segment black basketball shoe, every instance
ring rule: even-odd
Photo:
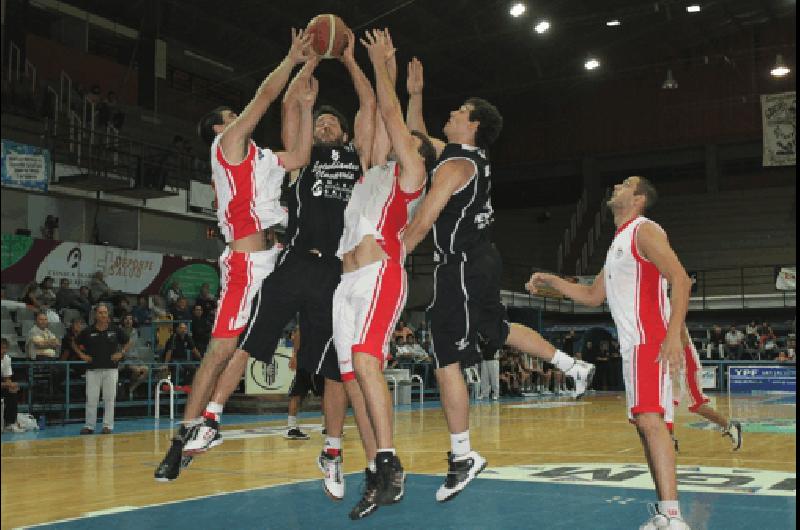
[[[485,469],[487,462],[481,455],[473,450],[465,455],[457,458],[452,453],[448,452],[449,469],[445,482],[436,492],[436,500],[439,502],[445,502],[450,500],[460,493],[477,475]]]
[[[154,474],[155,481],[166,482],[177,479],[182,468],[188,467],[192,461],[192,457],[184,457],[182,454],[185,441],[191,434],[193,430],[197,426],[188,427],[181,425],[177,435],[173,439],[170,447],[166,455],[157,468]]]
[[[389,452],[378,452],[376,458],[376,464],[378,479],[378,486],[377,501],[379,505],[389,505],[400,501],[404,494],[405,473],[399,459],[396,455]]]
[[[353,508],[349,514],[350,519],[355,520],[361,519],[370,515],[377,509],[379,505],[377,501],[378,483],[378,474],[373,472],[366,468],[365,470],[366,478],[366,482],[362,496],[357,505]]]

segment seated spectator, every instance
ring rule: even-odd
[[[518,366],[512,354],[506,350],[500,361],[500,373],[501,393],[510,396],[521,396],[521,390],[518,371]]]
[[[151,311],[153,320],[171,320],[172,316],[166,309],[163,297],[159,295],[153,295],[151,299],[152,301],[152,306]]]
[[[55,297],[55,307],[57,311],[60,311],[67,308],[71,308],[73,303],[77,297],[77,293],[69,287],[69,280],[63,277],[60,281],[60,285]]]
[[[114,306],[114,320],[120,322],[126,315],[130,314],[130,305],[128,299],[125,297],[118,297]]]
[[[788,362],[791,360],[788,355],[786,351],[782,350],[778,353],[778,354],[775,359],[775,361],[782,362]]]
[[[735,324],[732,324],[725,336],[725,343],[729,359],[737,360],[742,356],[745,337],[744,333],[737,329]]]
[[[724,334],[720,326],[714,323],[708,331],[707,357],[711,359],[720,359],[724,358],[724,345],[725,339]]]
[[[398,359],[403,360],[408,360],[413,358],[413,352],[408,346],[405,339],[402,337],[396,337],[394,341],[395,346],[396,350],[395,354]]]
[[[54,287],[54,281],[52,277],[48,276],[43,279],[43,280],[40,286],[38,301],[42,306],[51,307],[55,307],[56,297],[56,293]]]
[[[599,350],[596,359],[596,371],[594,380],[591,387],[598,390],[608,390],[609,382],[609,360],[610,356],[609,349],[610,349],[608,341],[600,341]]]
[[[414,333],[408,336],[406,343],[406,349],[411,355],[415,361],[420,362],[424,362],[430,360],[428,353],[416,340]]]
[[[77,339],[81,332],[85,326],[85,321],[81,318],[74,318],[70,323],[61,342],[61,352],[59,360],[64,361],[83,361],[83,355],[77,343]],[[71,365],[70,370],[71,374],[76,377],[80,377],[85,373],[86,369],[85,365]]]
[[[204,352],[206,351],[211,338],[211,331],[212,327],[204,314],[203,307],[197,303],[192,310],[191,325],[191,334],[199,351]]]
[[[10,346],[6,337],[0,340],[0,353],[2,353],[2,362],[0,370],[0,374],[2,377],[2,382],[0,385],[2,389],[2,398],[4,401],[4,410],[3,414],[5,429],[11,432],[17,433],[25,431],[17,423],[17,409],[19,385],[10,379],[13,374],[12,370],[11,359],[7,352]]]
[[[81,286],[79,289],[77,298],[75,303],[73,307],[81,311],[83,315],[84,320],[88,322],[91,311],[92,305],[90,298],[90,291],[88,286]]]
[[[407,340],[408,335],[414,334],[413,332],[406,324],[403,320],[399,320],[396,327],[394,334],[395,338],[402,337],[404,342]]]
[[[514,356],[514,360],[517,365],[517,372],[519,379],[521,390],[530,390],[533,383],[533,378],[535,371],[531,366],[528,356],[517,351]]]
[[[429,340],[430,336],[430,332],[428,326],[426,322],[422,322],[416,331],[416,339],[419,344],[422,345],[426,344]]]
[[[180,285],[178,281],[173,281],[167,291],[166,295],[167,309],[171,311],[171,308],[177,304],[179,298],[183,297],[183,294],[180,288]]]
[[[40,287],[34,280],[26,286],[20,299],[25,305],[38,310],[42,305],[39,299],[40,295]]]
[[[173,317],[173,320],[184,321],[192,321],[192,314],[190,309],[188,306],[188,301],[185,297],[181,296],[177,301],[172,310],[170,311]]]
[[[128,341],[123,350],[125,357],[125,363],[120,365],[119,369],[120,375],[127,375],[128,379],[126,392],[131,400],[136,389],[143,383],[147,381],[149,368],[140,357],[139,344],[139,336],[138,331],[134,326],[134,317],[129,314],[123,317],[121,323],[121,328],[124,334],[128,337]]]
[[[164,358],[164,363],[169,363],[173,361],[173,357],[177,361],[183,361],[190,360],[189,355],[198,361],[202,360],[202,356],[196,346],[192,337],[188,332],[188,327],[186,323],[181,323],[177,325],[175,332],[168,341],[165,349]]]
[[[152,323],[153,313],[149,307],[148,296],[140,294],[137,298],[137,303],[133,308],[131,312],[134,320],[134,324],[138,327],[150,325]]]
[[[89,286],[91,301],[95,304],[102,301],[108,301],[113,303],[115,296],[119,293],[112,290],[104,280],[104,275],[102,271],[97,271],[90,281]]]
[[[217,301],[216,299],[210,291],[210,286],[207,282],[201,285],[200,291],[196,299],[195,304],[201,306],[205,317],[209,322],[213,322],[213,318],[211,316],[216,311]]]
[[[769,341],[775,341],[776,337],[771,327],[767,322],[763,322],[758,330],[759,336],[759,346],[762,350],[766,350],[766,343]]]
[[[29,331],[26,344],[26,350],[29,358],[33,360],[42,361],[56,360],[58,356],[57,349],[61,342],[48,327],[49,321],[46,313],[38,312],[35,318],[35,324]]]

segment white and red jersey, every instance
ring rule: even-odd
[[[636,240],[638,231],[642,224],[653,221],[640,216],[627,222],[618,229],[607,254],[604,270],[605,290],[611,313],[618,331],[621,352],[625,354],[631,352],[635,346],[644,344],[660,346],[665,336],[670,315],[670,306],[668,296],[668,284],[655,265],[638,252]]]
[[[405,257],[401,237],[410,220],[422,194],[423,188],[410,193],[403,191],[399,183],[399,165],[393,161],[384,165],[372,167],[353,187],[351,197],[344,214],[344,229],[336,255],[341,258],[348,252],[355,248],[366,236],[373,236],[392,261],[402,263]]]
[[[216,196],[218,224],[226,242],[237,240],[277,224],[286,224],[287,213],[279,204],[282,183],[286,172],[279,158],[270,149],[261,149],[251,140],[244,160],[238,164],[231,164],[225,158],[220,145],[221,135],[217,135],[211,147],[212,183]]]

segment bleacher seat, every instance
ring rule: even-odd
[[[35,325],[35,321],[31,319],[32,320],[20,320],[21,332],[21,336],[26,339],[31,328]]]
[[[20,322],[24,320],[29,320],[34,321],[36,313],[33,309],[27,308],[21,309],[16,310],[16,322]]]
[[[63,338],[66,332],[64,324],[61,322],[49,322],[49,328],[59,339]]]
[[[17,335],[16,325],[13,321],[9,319],[4,318],[0,321],[2,326],[0,330],[3,336],[10,334]]]

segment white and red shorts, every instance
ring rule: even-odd
[[[681,393],[675,397],[673,403],[676,409],[680,403],[680,399],[684,391],[690,396],[689,412],[695,413],[704,404],[711,400],[702,392],[702,384],[701,380],[702,368],[696,348],[693,344],[689,344],[685,349],[685,367],[682,373],[681,384]]]
[[[262,281],[274,270],[277,257],[281,250],[281,246],[277,245],[268,250],[255,252],[239,252],[226,248],[219,260],[220,270],[221,292],[212,334],[212,338],[231,338],[236,337],[243,331],[251,317],[252,301],[261,288]]]
[[[646,413],[656,413],[661,414],[667,424],[672,425],[674,415],[671,377],[663,372],[663,364],[658,361],[660,350],[660,344],[641,344],[633,347],[633,351],[622,352],[622,364],[629,420],[633,421],[636,415]]]
[[[388,344],[406,300],[407,290],[405,270],[401,264],[391,260],[383,260],[366,266],[352,272],[344,273],[333,297],[333,339],[336,347],[342,381],[349,381],[355,378],[352,357],[355,352],[365,353],[381,360],[385,364],[389,357]]]

